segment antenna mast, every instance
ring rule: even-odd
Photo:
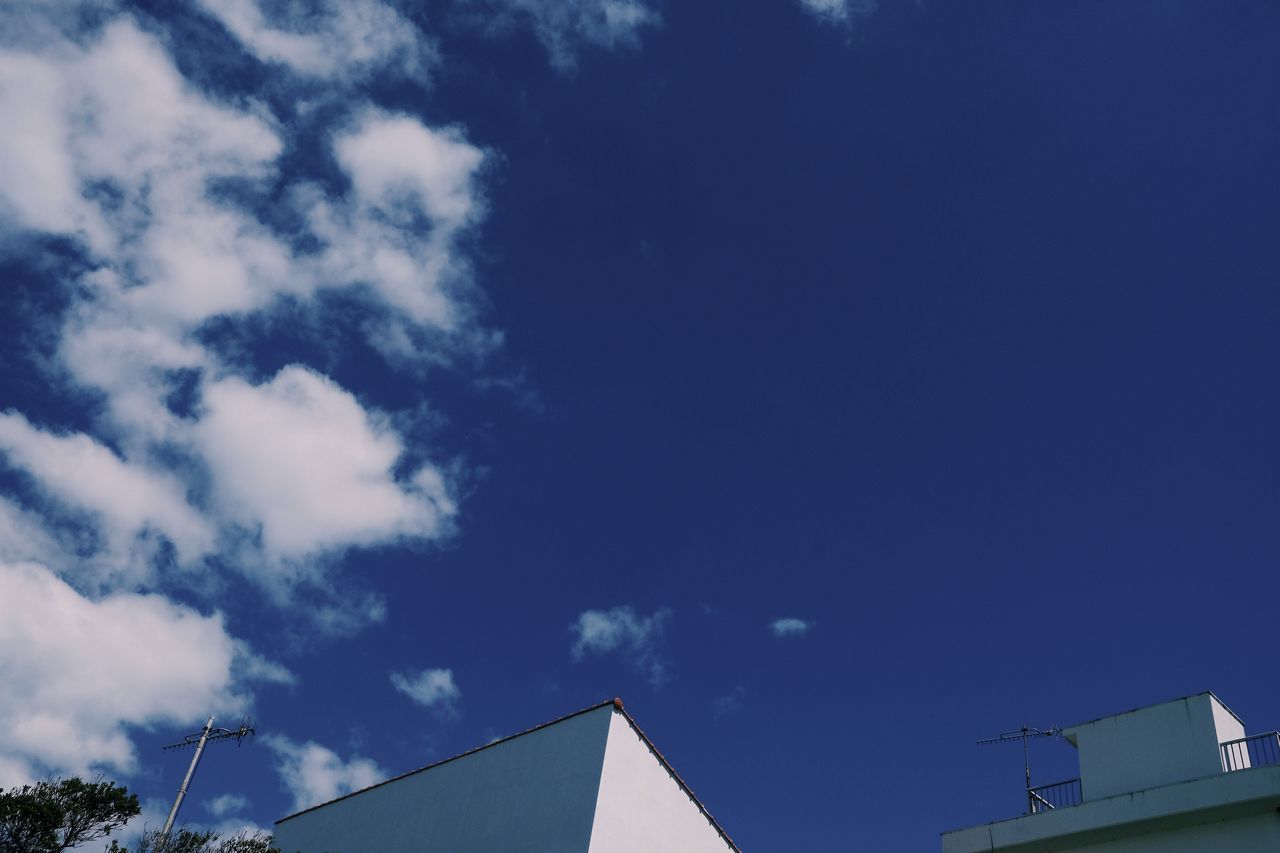
[[[185,736],[182,741],[165,746],[163,750],[172,750],[195,745],[196,750],[185,777],[179,789],[162,831],[162,837],[168,837],[196,770],[206,745],[211,741],[234,739],[238,746],[245,737],[254,735],[255,731],[251,720],[247,719],[234,731],[223,728],[213,729],[214,717],[210,715],[202,731]]]
[[[1031,739],[1042,737],[1053,737],[1061,734],[1061,729],[1053,724],[1047,729],[1038,729],[1024,725],[1020,729],[1001,733],[995,737],[977,741],[977,745],[984,745],[1016,741],[1020,740],[1022,744],[1024,757],[1024,774],[1028,805],[1028,815],[1036,812],[1036,801],[1040,797],[1032,790],[1029,756],[1029,743]]]

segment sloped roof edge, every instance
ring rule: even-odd
[[[390,778],[366,787],[287,815],[275,821],[276,825],[340,801],[443,765],[608,706],[612,706],[615,712],[620,713],[663,767],[677,783],[730,848],[737,853],[743,853],[692,790],[625,709],[620,698],[613,698],[592,705],[509,736]]]
[[[435,768],[551,726],[599,709],[619,701],[615,699],[604,701],[538,725],[531,728],[449,757],[392,777],[377,783],[287,815],[274,822],[277,825],[301,815],[343,800],[354,797],[365,792]]]
[[[620,699],[614,699],[613,703],[616,711],[620,713],[660,763],[668,772],[730,848],[737,853],[742,853],[742,851],[708,810],[689,786],[625,709]]]

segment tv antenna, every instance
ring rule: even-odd
[[[1047,729],[1040,729],[1024,725],[1019,729],[1002,733],[994,737],[977,741],[977,745],[985,745],[1018,741],[1022,742],[1024,761],[1025,786],[1028,803],[1028,815],[1037,812],[1036,801],[1041,798],[1032,789],[1029,757],[1029,744],[1032,739],[1058,736],[1062,734],[1061,728],[1053,724]]]
[[[179,810],[190,785],[206,745],[212,741],[222,741],[234,739],[238,747],[246,737],[252,737],[255,733],[252,719],[246,718],[237,729],[213,728],[214,717],[210,715],[202,731],[185,736],[183,740],[163,747],[164,750],[175,750],[195,745],[195,753],[185,777],[180,787],[161,834],[163,838],[168,836],[175,821]]]

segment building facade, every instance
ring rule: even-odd
[[[275,825],[275,846],[290,853],[525,853],[740,853],[738,848],[627,713],[618,699],[591,707],[519,734],[281,819]]]
[[[1064,729],[1062,733],[1078,750],[1080,779],[1028,791],[1028,815],[942,834],[942,853],[1077,851],[1092,853],[1187,853],[1207,851],[1258,853],[1280,851],[1280,736],[1275,732],[1247,737],[1243,722],[1213,694],[1208,692],[1095,720]]]

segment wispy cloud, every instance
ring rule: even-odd
[[[570,629],[577,635],[570,654],[577,661],[590,654],[601,655],[617,652],[627,658],[635,669],[645,675],[653,687],[661,686],[668,678],[667,665],[659,653],[664,629],[671,616],[671,610],[663,608],[647,616],[640,616],[630,606],[620,606],[605,610],[589,610],[582,613]]]
[[[502,30],[517,26],[529,26],[545,48],[553,65],[561,71],[571,71],[576,68],[579,54],[583,46],[607,49],[636,46],[642,31],[661,22],[655,3],[650,0],[463,0],[464,6],[470,6],[475,12],[475,21],[492,30]]]
[[[869,14],[875,11],[878,5],[877,0],[798,0],[805,9],[821,19],[831,22],[847,22],[855,17]]]
[[[12,411],[0,413],[0,451],[12,464],[30,474],[44,494],[67,505],[94,514],[108,541],[108,548],[119,554],[127,550],[132,541],[149,529],[157,530],[171,541],[184,561],[201,557],[213,547],[214,528],[187,502],[185,488],[175,477],[163,472],[127,462],[109,449],[85,434],[52,434],[33,427],[23,415]]]
[[[814,624],[812,621],[793,617],[777,618],[769,624],[769,629],[775,637],[783,638],[802,635],[811,630]]]
[[[274,16],[268,16],[258,0],[198,0],[200,6],[216,18],[260,60],[284,65],[298,74],[330,79],[349,79],[388,65],[409,76],[424,75],[435,59],[435,51],[422,33],[393,7],[377,0],[333,0],[304,4],[272,4]]]
[[[248,799],[240,794],[227,793],[214,798],[205,803],[205,808],[214,818],[220,818],[243,811],[248,805]]]
[[[745,687],[739,685],[727,694],[717,697],[712,704],[712,714],[713,722],[718,722],[724,717],[741,712],[746,693]]]
[[[293,808],[297,811],[372,785],[387,778],[389,774],[372,760],[357,756],[345,761],[334,751],[314,741],[299,743],[280,735],[271,735],[261,739],[276,755],[276,766],[285,790],[291,795]]]
[[[389,678],[397,691],[407,696],[422,706],[448,712],[452,711],[461,697],[461,692],[455,683],[452,670],[443,668],[421,670],[416,673],[392,673]]]

